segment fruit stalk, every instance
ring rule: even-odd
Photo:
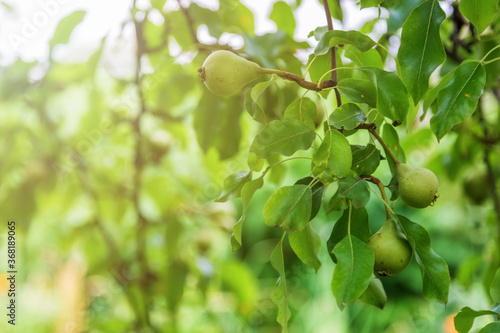
[[[382,198],[384,202],[384,206],[386,214],[386,219],[390,219],[391,217],[390,211],[388,205],[389,205],[387,197],[385,192],[385,188],[382,182],[380,181],[375,185],[377,185],[380,191]]]
[[[375,128],[372,127],[368,129],[371,134],[377,139],[384,149],[384,150],[388,156],[392,159],[396,168],[400,163],[400,162],[392,152],[380,135],[378,133]]]
[[[389,208],[389,204],[385,191],[385,187],[381,180],[371,175],[367,175],[369,176],[362,176],[362,178],[375,184],[379,188],[384,205],[385,210],[386,214],[386,220],[391,218],[391,212]]]
[[[274,74],[287,80],[295,81],[298,85],[304,88],[309,90],[320,91],[334,86],[333,80],[329,80],[321,81],[319,84],[314,82],[307,81],[298,75],[288,72],[280,70],[275,69],[261,68],[261,72],[264,74]]]

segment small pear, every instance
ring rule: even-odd
[[[435,200],[438,188],[438,180],[435,174],[430,170],[423,168],[414,167],[410,165],[402,163],[396,164],[396,178],[397,176],[399,194],[403,201],[410,206],[417,208],[424,208],[430,205]]]
[[[412,250],[405,236],[397,230],[396,222],[392,219],[386,219],[380,230],[371,236],[367,242],[374,254],[375,259],[374,270],[378,276],[392,276],[398,274],[406,268],[410,262],[412,257]]]
[[[486,170],[481,170],[476,172],[468,174],[465,178],[463,185],[463,188],[466,195],[474,204],[478,205],[482,205],[489,195],[489,183],[488,176]]]
[[[222,50],[218,50],[209,55],[203,64],[203,67],[199,69],[200,77],[210,91],[217,95],[225,96],[238,92],[243,86],[256,79],[263,73],[261,67],[255,63],[238,56],[230,51]]]

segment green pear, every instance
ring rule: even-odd
[[[415,167],[402,163],[396,164],[396,178],[397,176],[399,194],[403,201],[410,206],[417,208],[424,208],[430,205],[435,200],[438,188],[438,180],[434,173],[428,169]]]
[[[371,236],[367,242],[374,254],[375,259],[374,270],[378,276],[392,276],[398,274],[406,268],[410,262],[412,257],[412,250],[406,238],[402,233],[398,231],[396,223],[393,219],[386,219],[380,230]]]
[[[363,302],[370,305],[373,305],[381,309],[383,309],[387,301],[387,296],[381,281],[373,275],[370,279],[369,284],[367,288],[362,295],[360,299]]]
[[[466,176],[463,185],[464,191],[467,196],[473,203],[477,205],[481,205],[488,198],[490,189],[489,184],[488,176],[486,170],[482,170],[475,172],[471,173]]]
[[[218,50],[209,55],[203,64],[203,67],[199,69],[200,77],[209,90],[215,94],[223,96],[233,94],[241,90],[242,87],[258,78],[263,72],[261,67],[257,64],[247,60],[231,52],[224,50]]]

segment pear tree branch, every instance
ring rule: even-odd
[[[333,30],[333,24],[331,15],[328,2],[327,0],[323,0],[322,2],[324,8],[328,26],[328,30]],[[337,68],[336,57],[336,50],[335,46],[333,46],[330,53],[331,55],[331,66],[332,70]],[[332,71],[331,78],[331,84],[332,86],[336,86],[338,83],[338,76],[336,71]],[[339,108],[342,104],[341,97],[338,89],[336,87],[334,89],[337,101],[337,105]]]
[[[498,243],[500,247],[500,198],[496,184],[496,179],[490,158],[491,145],[483,142],[484,150],[483,160],[486,166],[487,170],[487,175],[489,187],[494,205],[494,209],[497,217],[498,233]],[[483,135],[486,139],[489,136],[488,129],[484,119],[484,112],[481,106],[480,101],[478,104],[479,117],[479,121],[482,127],[483,131]]]
[[[395,166],[399,165],[401,163],[400,162],[397,158],[392,152],[391,150],[382,138],[378,133],[375,128],[370,128],[369,131],[379,142],[382,146],[387,155],[393,160]]]

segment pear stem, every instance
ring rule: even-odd
[[[390,210],[389,212],[388,205],[388,200],[385,192],[385,188],[382,182],[380,180],[377,184],[384,202],[384,206],[386,214],[386,219],[390,219],[391,217]]]
[[[381,180],[371,175],[363,175],[362,178],[375,184],[379,188],[382,198],[383,201],[386,214],[386,220],[391,218],[391,212],[389,207],[389,203],[385,192],[385,187]]]
[[[332,80],[328,80],[322,81],[318,83],[307,81],[298,75],[288,72],[280,70],[275,69],[261,68],[260,71],[264,74],[274,74],[287,80],[294,81],[300,86],[306,89],[310,90],[319,91],[327,89],[335,86]]]
[[[392,152],[391,150],[382,138],[378,133],[375,128],[372,127],[368,129],[371,134],[377,139],[384,149],[384,150],[388,156],[392,159],[396,168],[400,163],[400,162]]]

